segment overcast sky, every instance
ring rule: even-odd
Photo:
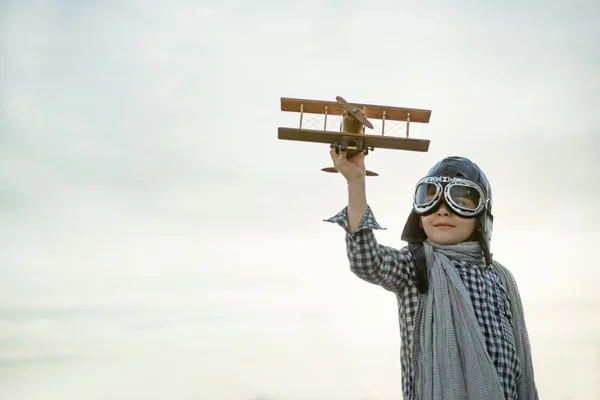
[[[597,181],[600,115],[600,7],[594,1],[502,3],[454,2],[226,1],[77,1],[2,1],[0,7],[0,397],[13,400],[148,399],[275,400],[400,399],[401,390],[398,325],[394,296],[353,276],[348,269],[342,230],[322,221],[346,206],[346,185],[342,177],[318,171],[330,163],[327,145],[279,141],[276,127],[297,125],[298,115],[280,112],[280,96],[334,100],[338,94],[350,101],[432,109],[431,123],[411,125],[411,136],[432,140],[429,153],[376,150],[367,157],[367,166],[381,175],[368,181],[368,199],[380,223],[389,229],[376,233],[381,243],[398,246],[415,182],[438,160],[448,155],[467,155],[483,168],[492,184],[495,204],[494,256],[516,275],[525,303],[540,394],[544,400],[600,398],[600,267],[597,256],[600,188]]]

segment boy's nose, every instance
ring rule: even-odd
[[[449,216],[450,214],[449,210],[446,207],[446,205],[442,203],[439,207],[437,211],[438,215],[440,215]]]

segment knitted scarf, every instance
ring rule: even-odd
[[[415,398],[422,400],[505,400],[503,389],[495,367],[487,352],[484,338],[473,310],[468,292],[450,259],[484,265],[484,259],[479,242],[468,242],[455,245],[439,245],[427,240],[424,244],[424,250],[430,283],[428,293],[420,298],[415,324],[415,332],[413,356],[415,363]],[[521,382],[519,386],[519,399],[534,400],[538,399],[533,377],[533,372],[529,344],[520,297],[514,279],[508,270],[494,260],[494,270],[505,284],[510,297],[514,334],[522,371]]]

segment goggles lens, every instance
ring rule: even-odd
[[[470,210],[476,210],[481,202],[481,195],[479,191],[472,187],[463,186],[458,184],[449,187],[448,193],[449,197],[457,206]]]
[[[434,211],[443,200],[453,212],[463,216],[473,216],[479,213],[484,207],[484,194],[477,184],[468,180],[457,178],[423,178],[416,187],[414,199],[414,208],[417,213],[422,214]]]
[[[418,207],[423,207],[435,202],[438,200],[442,193],[440,186],[433,183],[421,183],[417,185],[414,202]]]

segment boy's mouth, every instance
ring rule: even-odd
[[[438,223],[434,224],[434,227],[454,227],[453,225],[446,223]]]

